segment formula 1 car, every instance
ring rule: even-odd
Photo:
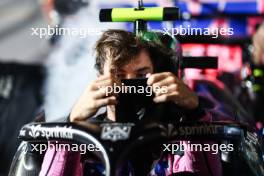
[[[92,146],[93,150],[79,158],[84,175],[91,175],[96,176],[93,168],[87,169],[91,158],[95,161],[102,164],[101,166],[97,165],[101,171],[100,175],[113,176],[120,176],[129,175],[129,173],[123,173],[123,168],[128,166],[133,169],[133,175],[142,176],[150,174],[153,162],[158,159],[165,153],[173,153],[178,152],[175,148],[177,141],[201,141],[198,143],[206,143],[206,141],[211,141],[218,146],[222,144],[232,144],[232,150],[228,151],[217,150],[221,157],[222,171],[223,175],[231,175],[238,174],[244,176],[264,176],[263,143],[256,130],[245,123],[225,122],[203,122],[193,121],[189,122],[169,121],[170,122],[142,120],[135,123],[131,122],[127,123],[110,122],[70,123],[33,123],[25,125],[20,132],[19,138],[23,140],[14,158],[9,174],[10,176],[39,175],[43,166],[44,152],[47,148],[42,148],[43,144],[75,144],[81,145],[84,144]],[[134,22],[135,26],[135,33],[146,30],[146,21],[151,20],[161,21],[162,20],[177,20],[179,12],[177,8],[144,8],[141,0],[137,9],[132,8],[110,9],[101,10],[100,17],[101,21],[127,21]],[[234,103],[229,101],[230,97],[224,94],[219,95],[220,89],[207,83],[203,83],[222,101],[233,106],[238,106]],[[197,67],[204,67],[204,62],[193,61],[190,64],[191,58],[187,61],[179,60],[179,68],[187,67],[191,65]],[[81,175],[74,172],[73,170],[64,173],[60,170],[56,171],[58,175]],[[51,168],[53,167],[52,162],[45,167],[43,175],[50,175]],[[175,173],[169,175],[199,175],[199,173],[185,172]],[[214,175],[214,170],[208,167],[210,175]],[[63,160],[61,163],[65,169],[68,165]],[[214,67],[216,64],[209,61],[209,67]],[[53,155],[49,160],[52,161],[57,156]],[[131,18],[127,19],[127,13],[131,14]],[[209,165],[208,160],[205,164]]]
[[[120,168],[129,160],[131,161],[135,175],[148,175],[146,170],[150,170],[152,163],[147,161],[148,157],[152,160],[163,152],[162,146],[170,141],[181,140],[185,140],[214,141],[215,143],[222,144],[226,143],[233,144],[233,151],[220,151],[224,175],[237,174],[247,176],[252,175],[260,176],[264,174],[264,163],[262,158],[263,152],[263,146],[262,142],[254,131],[247,125],[224,122],[207,123],[203,122],[174,123],[148,122],[141,122],[136,124],[132,123],[81,123],[77,124],[73,123],[33,123],[26,125],[21,129],[19,137],[23,141],[14,158],[9,175],[11,176],[34,175],[38,175],[40,170],[41,165],[43,158],[39,151],[33,151],[32,146],[39,144],[44,144],[50,141],[64,143],[72,143],[92,145],[97,146],[98,150],[90,152],[103,163],[105,170],[102,175],[111,176],[119,175]],[[173,175],[197,175],[197,173],[178,173]],[[173,150],[171,147],[168,151]],[[141,157],[144,153],[144,158]]]

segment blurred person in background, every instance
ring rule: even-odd
[[[252,60],[253,64],[252,69],[252,73],[253,77],[251,79],[253,83],[254,99],[254,103],[253,110],[254,116],[257,122],[257,128],[263,128],[264,116],[264,109],[263,111],[264,103],[264,23],[262,23],[259,27],[256,33],[254,34],[253,39],[253,55]]]
[[[259,27],[256,33],[254,34],[253,39],[254,50],[253,53],[253,59],[252,59],[254,64],[258,66],[264,66],[264,23],[262,23]]]
[[[241,91],[239,96],[239,100],[244,106],[247,111],[253,116],[256,123],[256,128],[260,130],[263,128],[264,116],[264,109],[263,111],[264,103],[264,23],[257,28],[257,30],[255,33],[252,38],[252,44],[253,46],[250,51],[251,51],[252,55],[251,56],[251,60],[242,67],[241,74],[242,81],[241,84]]]
[[[42,71],[42,66],[49,49],[49,45],[47,40],[33,36],[31,28],[39,28],[47,25],[43,19],[39,2],[35,0],[1,0],[0,3],[0,82],[0,108],[1,112],[0,117],[0,175],[2,176],[6,175],[15,152],[20,142],[17,138],[20,129],[23,125],[32,121],[42,103],[41,87],[43,78]]]

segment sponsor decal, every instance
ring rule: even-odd
[[[106,140],[110,140],[114,142],[120,140],[125,140],[129,138],[130,136],[131,129],[134,124],[129,123],[125,124],[111,123],[107,124],[102,124],[101,127],[102,125],[101,139]]]
[[[39,125],[32,125],[28,128],[30,128],[29,135],[30,136],[34,138],[41,137],[43,137],[47,139],[52,138],[58,138],[69,139],[73,139],[73,133],[66,129],[70,129],[72,128],[71,126],[69,127],[66,126],[62,127],[57,126],[53,128],[49,128],[41,127],[40,123]]]
[[[181,127],[180,127],[175,130],[174,130],[173,134],[176,135],[186,136],[189,135],[201,135],[205,134],[204,135],[212,134],[216,134],[220,131],[218,129],[220,128],[221,130],[221,126],[214,125],[210,125],[204,124],[204,125],[188,127],[189,126]]]

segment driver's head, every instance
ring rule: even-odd
[[[152,73],[156,73],[163,72],[167,71],[175,73],[177,72],[177,62],[174,58],[174,52],[170,49],[164,46],[160,41],[157,34],[155,37],[155,33],[143,33],[137,36],[136,37],[133,33],[121,30],[108,30],[102,34],[96,45],[96,62],[95,66],[98,71],[100,75],[113,75],[120,79],[144,78],[147,74]]]

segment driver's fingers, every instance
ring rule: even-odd
[[[99,90],[95,91],[94,92],[92,95],[93,98],[96,99],[100,99],[106,97],[107,95],[106,90],[105,92],[104,88],[100,88]]]
[[[173,76],[172,73],[168,72],[162,72],[164,73],[159,73],[150,75],[147,82],[148,85],[153,85],[153,84],[158,82],[164,79],[165,79],[170,76]]]
[[[101,80],[93,83],[91,87],[92,90],[98,90],[109,86],[113,86],[114,85],[114,81],[111,79],[103,79],[105,80]]]
[[[100,99],[96,100],[95,105],[96,107],[100,107],[110,105],[116,105],[117,103],[117,98],[115,96],[111,96],[103,99]]]
[[[98,99],[111,96],[116,96],[116,95],[113,90],[112,87],[108,86],[104,86],[106,87],[100,87],[98,90],[94,91],[95,92],[91,95],[96,99]]]
[[[171,101],[179,101],[180,99],[179,92],[174,92],[170,94],[163,94],[159,96],[154,97],[153,101],[156,103],[160,103],[169,101],[173,100]]]
[[[179,82],[177,79],[177,78],[171,76],[169,77],[168,77],[164,79],[159,81],[160,82],[156,82],[152,85],[155,87],[169,86],[173,84],[178,84]]]
[[[155,91],[155,95],[158,96],[162,95],[163,94],[168,94],[178,91],[179,87],[179,84],[172,84],[168,86],[159,86],[159,89],[154,89]]]
[[[102,75],[98,77],[95,81],[97,82],[98,81],[99,82],[107,79],[111,79],[111,76],[109,75]]]

